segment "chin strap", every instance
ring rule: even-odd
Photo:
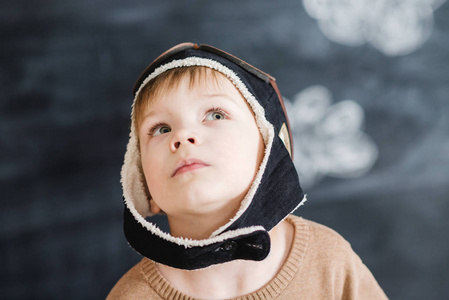
[[[265,259],[268,255],[270,251],[270,238],[268,232],[264,230],[258,230],[246,235],[242,235],[204,246],[195,246],[187,248],[164,239],[156,235],[149,231],[137,222],[127,207],[125,205],[124,218],[124,227],[125,235],[131,247],[142,255],[162,264],[181,269],[191,270],[205,268],[215,264],[219,264],[239,259],[259,261]]]

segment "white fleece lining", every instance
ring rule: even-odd
[[[266,230],[261,226],[254,226],[221,233],[240,217],[246,210],[249,206],[259,185],[267,164],[271,149],[274,137],[274,127],[266,120],[264,109],[250,92],[234,71],[214,60],[197,57],[189,57],[184,59],[172,61],[155,69],[143,82],[136,93],[132,107],[131,117],[132,121],[130,136],[121,173],[121,181],[123,188],[124,202],[134,217],[141,225],[154,234],[166,240],[185,247],[203,246],[222,241],[239,236],[248,234],[260,230]],[[143,216],[149,216],[153,215],[149,209],[149,200],[145,191],[144,176],[141,170],[140,151],[138,147],[137,133],[135,132],[134,119],[134,108],[136,100],[143,87],[152,79],[158,76],[168,70],[181,67],[189,67],[191,66],[204,66],[218,71],[224,75],[232,82],[252,108],[255,115],[256,123],[260,131],[265,144],[265,154],[255,177],[248,192],[244,198],[238,211],[232,219],[213,233],[208,239],[197,240],[175,237],[162,231],[154,224],[146,220]]]

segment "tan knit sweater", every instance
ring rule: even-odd
[[[287,300],[298,299],[310,300],[319,299],[365,299],[372,300],[388,299],[368,269],[354,252],[349,243],[333,230],[322,225],[294,216],[290,216],[286,219],[295,226],[295,238],[289,255],[285,263],[279,272],[269,283],[253,293],[236,298],[237,299],[283,299]],[[152,260],[144,258],[121,278],[108,295],[108,300],[119,299],[165,299],[194,300],[194,298],[184,294],[174,288],[161,274]]]

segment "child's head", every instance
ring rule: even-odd
[[[274,78],[231,55],[210,46],[185,43],[168,50],[146,68],[135,84],[131,131],[121,175],[125,208],[125,234],[131,246],[142,254],[158,262],[178,268],[195,269],[236,259],[262,260],[269,254],[269,231],[302,203],[304,198],[291,157],[291,138],[285,109]],[[145,218],[152,216],[161,210],[167,213],[171,227],[173,219],[192,216],[209,216],[215,226],[207,235],[187,236],[180,232],[172,234],[161,231],[157,224]],[[234,243],[238,250],[220,254],[216,253],[223,243]]]
[[[228,78],[218,71],[202,66],[193,66],[169,70],[150,81],[141,91],[136,101],[134,109],[134,124],[139,140],[142,167],[146,183],[151,194],[151,211],[156,214],[162,209],[168,216],[169,222],[178,216],[209,214],[218,214],[225,220],[231,219],[237,211],[253,180],[264,153],[264,144],[252,111],[247,102]]]

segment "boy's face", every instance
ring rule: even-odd
[[[144,118],[139,130],[139,136],[142,165],[148,187],[152,197],[152,210],[154,214],[161,208],[169,218],[184,218],[189,215],[195,216],[207,214],[220,213],[229,219],[236,213],[255,176],[264,154],[264,145],[252,112],[244,99],[232,83],[225,77],[219,74],[216,82],[208,75],[205,84],[200,83],[190,88],[188,75],[184,76],[177,87],[169,88],[167,93],[156,94],[149,105],[143,113]]]

